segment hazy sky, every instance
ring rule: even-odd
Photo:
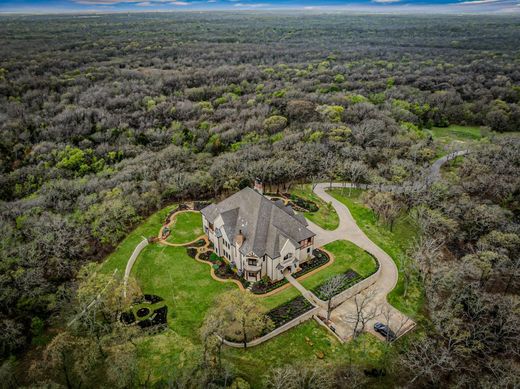
[[[48,12],[87,12],[91,11],[102,12],[135,11],[163,11],[186,10],[262,10],[285,9],[297,9],[309,11],[316,10],[346,10],[364,12],[389,12],[466,13],[470,14],[479,13],[520,13],[520,0],[0,0],[0,13],[17,12],[43,13]]]

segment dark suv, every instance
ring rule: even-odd
[[[386,325],[382,323],[378,322],[374,324],[374,330],[386,338],[388,341],[392,341],[396,339],[395,333]]]

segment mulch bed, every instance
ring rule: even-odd
[[[349,288],[363,279],[363,277],[353,270],[349,269],[344,273],[345,277],[345,281],[341,288],[338,289],[334,295],[329,298],[331,298],[339,294]],[[318,286],[311,290],[316,296],[322,300],[328,300],[328,297],[324,295],[321,291],[322,287],[328,282],[326,281]]]
[[[241,277],[234,271],[229,263],[221,257],[212,251],[205,251],[199,255],[199,259],[206,262],[211,263],[217,277],[223,279],[234,279],[240,282],[245,289],[249,286],[249,281],[245,280],[245,278]],[[187,254],[191,256],[189,251]]]
[[[292,194],[285,194],[283,195],[289,198],[291,203],[297,207],[294,208],[300,208],[308,212],[317,212],[319,209],[318,205],[314,202],[309,200],[304,199],[296,195]]]
[[[285,324],[307,312],[313,308],[312,304],[306,299],[302,296],[299,296],[269,311],[267,315],[273,322],[276,328],[277,328]]]

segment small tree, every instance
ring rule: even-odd
[[[345,275],[337,275],[328,279],[328,280],[320,289],[320,294],[327,299],[327,320],[329,320],[332,308],[332,298],[341,291],[346,281]]]
[[[376,294],[376,289],[371,289],[356,295],[354,298],[355,309],[351,312],[344,316],[345,321],[352,323],[354,325],[353,332],[353,336],[356,337],[365,329],[367,322],[371,320],[378,315],[377,305],[373,303],[374,298]]]
[[[260,335],[263,331],[271,329],[273,325],[272,321],[267,317],[254,297],[250,294],[236,290],[219,297],[219,301],[216,309],[220,310],[220,315],[222,315],[222,321],[223,335],[228,338],[240,341],[247,347],[247,342]]]

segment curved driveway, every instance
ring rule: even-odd
[[[367,324],[365,330],[374,333],[373,324],[378,321],[388,324],[399,336],[414,327],[415,323],[387,302],[387,296],[396,286],[398,279],[398,269],[390,256],[367,237],[359,227],[346,206],[327,193],[325,189],[334,188],[348,188],[351,184],[332,183],[334,184],[320,183],[314,189],[315,194],[333,205],[339,217],[339,227],[333,231],[327,231],[309,221],[309,228],[316,234],[314,246],[319,247],[337,240],[348,240],[372,254],[378,260],[381,270],[380,275],[376,282],[357,296],[346,301],[332,311],[331,318],[337,333],[343,339],[348,339],[353,335],[356,312],[356,297],[359,301],[364,298],[370,299],[363,314],[375,316]]]
[[[373,285],[363,291],[358,295],[346,301],[334,309],[331,316],[331,320],[334,324],[337,334],[344,339],[350,338],[353,334],[354,327],[353,323],[359,310],[359,301],[366,298],[368,302],[364,310],[365,315],[372,317],[367,323],[365,330],[374,333],[373,324],[378,321],[387,324],[399,337],[416,325],[412,320],[387,302],[387,296],[396,286],[399,274],[396,264],[390,256],[367,237],[365,233],[360,229],[347,207],[325,191],[330,188],[349,188],[354,186],[348,183],[321,183],[314,187],[313,192],[324,201],[333,205],[339,217],[339,225],[337,229],[330,231],[324,229],[309,221],[309,228],[316,234],[315,241],[315,246],[320,247],[337,240],[348,240],[372,254],[378,261],[381,269],[379,278]],[[435,161],[430,167],[426,181],[426,185],[440,179],[440,169],[443,164],[456,157],[467,154],[468,149],[451,153]]]

